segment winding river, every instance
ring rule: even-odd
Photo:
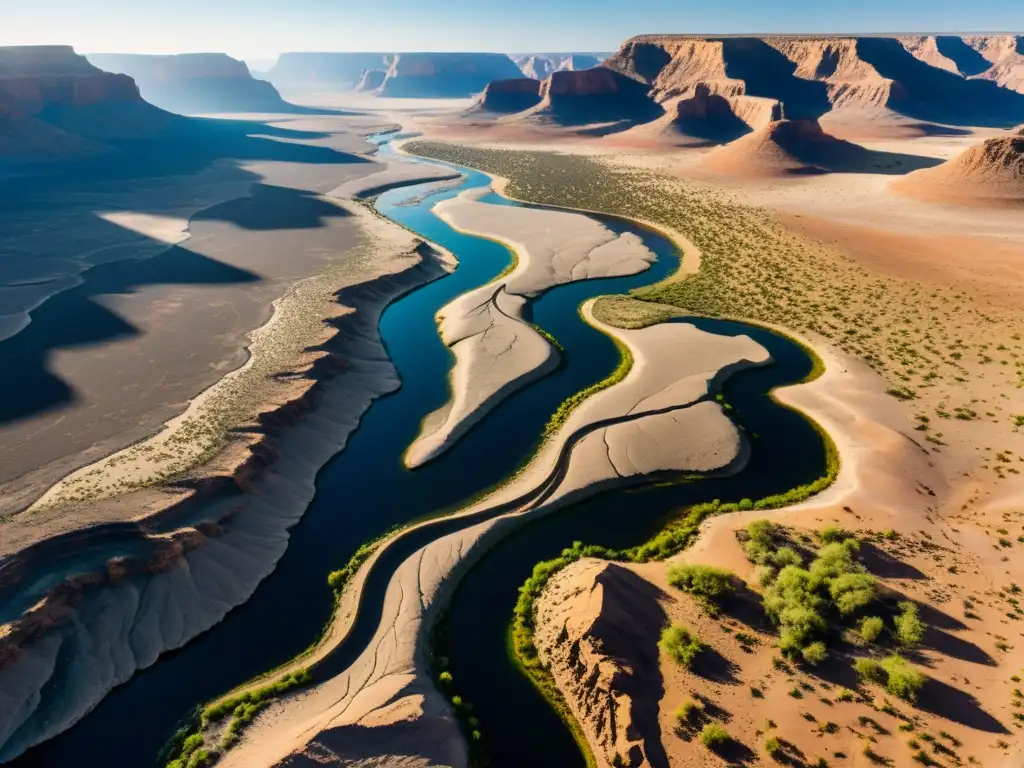
[[[679,254],[673,244],[657,233],[614,218],[599,217],[611,230],[635,232],[659,258],[650,270],[636,276],[586,281],[553,288],[533,304],[532,320],[564,345],[563,363],[552,374],[508,398],[440,458],[412,472],[402,467],[401,456],[416,436],[422,418],[448,400],[448,374],[453,358],[438,336],[433,315],[450,300],[493,279],[511,263],[511,252],[495,242],[457,232],[430,212],[435,202],[490,183],[485,174],[464,168],[465,179],[458,187],[437,191],[436,185],[416,185],[386,192],[376,200],[379,212],[453,252],[459,260],[458,270],[395,301],[380,320],[381,335],[402,381],[401,389],[374,402],[346,447],[320,471],[314,502],[292,534],[287,553],[247,603],[232,611],[220,624],[119,687],[74,728],[14,761],[16,766],[151,765],[158,750],[193,707],[296,655],[315,639],[330,616],[333,600],[325,581],[328,572],[345,564],[359,545],[400,524],[453,507],[504,479],[532,454],[549,416],[571,395],[606,377],[620,362],[612,341],[580,320],[576,307],[592,296],[623,292],[660,280],[677,269]],[[451,609],[450,656],[460,694],[475,703],[495,765],[582,766],[581,757],[567,730],[510,662],[504,641],[517,590],[537,560],[552,556],[576,539],[618,547],[644,540],[671,511],[691,502],[761,497],[811,481],[823,474],[824,452],[819,436],[805,419],[768,398],[770,388],[804,378],[812,363],[796,344],[766,331],[726,321],[692,320],[706,330],[726,334],[746,333],[770,350],[775,364],[741,373],[729,382],[724,393],[753,439],[750,465],[736,478],[608,493],[527,526],[499,545],[471,572],[456,593]],[[381,577],[367,581],[363,610],[351,636],[317,673],[336,673],[360,653],[376,629],[389,568],[380,568]],[[409,543],[386,556],[397,564],[424,540],[411,537]],[[423,529],[433,539],[461,525],[455,521]],[[483,201],[519,205],[490,193]]]

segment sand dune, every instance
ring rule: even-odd
[[[960,155],[936,167],[915,172],[893,184],[892,188],[899,193],[923,200],[968,204],[1001,204],[1015,205],[1024,204],[1024,135],[990,139],[971,147]]]

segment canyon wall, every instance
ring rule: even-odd
[[[340,53],[318,52],[294,52],[282,54],[267,74],[267,79],[282,90],[342,90],[351,88],[357,84],[366,70],[388,70],[395,55],[391,53]]]
[[[272,112],[289,111],[293,108],[284,101],[271,83],[254,79],[245,63],[220,53],[200,53],[172,55],[107,54],[92,54],[87,57],[93,65],[106,71],[128,75],[136,82],[143,97],[148,101],[164,109],[181,114],[193,114],[227,112]]]
[[[519,78],[522,72],[506,54],[476,53],[404,53],[395,55],[379,93],[383,96],[406,98],[465,98],[482,92],[491,81]]]
[[[0,160],[11,162],[31,162],[74,158],[110,152],[107,140],[145,137],[166,130],[174,124],[174,117],[145,102],[131,77],[105,72],[92,65],[69,46],[0,46]]]

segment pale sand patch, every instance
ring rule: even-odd
[[[95,213],[97,217],[124,229],[141,234],[151,239],[172,245],[180,243],[188,239],[188,219],[154,214],[148,214],[129,211],[107,211]]]
[[[356,758],[349,752],[350,736],[362,732],[359,726],[372,717],[378,727],[366,753],[381,761],[395,759],[390,733],[399,726],[416,731],[402,759],[420,760],[444,747],[452,766],[466,765],[466,750],[446,704],[430,679],[423,647],[433,621],[459,577],[498,539],[529,517],[545,514],[640,472],[722,469],[742,460],[739,434],[718,405],[710,401],[689,407],[718,372],[714,364],[736,367],[767,361],[767,352],[747,338],[715,337],[727,351],[709,342],[711,336],[682,323],[633,331],[604,330],[621,336],[641,365],[617,385],[590,398],[558,432],[524,472],[489,497],[457,513],[468,518],[507,503],[508,512],[432,542],[407,559],[390,580],[380,626],[370,645],[348,671],[310,690],[272,703],[244,734],[241,743],[222,758],[225,766],[272,765],[285,758],[298,767],[326,760],[341,763]],[[568,458],[568,472],[558,478],[552,494],[532,504],[530,490],[542,487],[555,472],[572,437],[601,420],[624,416],[619,406],[627,402],[671,410],[671,418],[637,409],[622,423],[600,428],[594,433],[607,439],[607,461],[592,461],[592,445],[604,450],[604,442],[588,444],[589,436],[573,446]],[[380,547],[362,568],[339,609],[344,611],[382,551]],[[693,379],[692,388],[666,386],[664,366]],[[330,643],[317,650],[318,658],[345,636],[342,620],[332,625]],[[374,714],[410,699],[402,718]],[[409,711],[421,706],[426,714],[410,724]],[[610,397],[622,386],[631,390],[626,397]],[[594,323],[588,304],[583,308],[586,320]]]
[[[406,465],[412,469],[440,455],[503,398],[555,368],[559,356],[539,332],[523,320],[523,310],[529,299],[555,286],[579,280],[636,274],[647,269],[655,257],[632,232],[618,235],[594,219],[575,213],[488,204],[478,200],[489,191],[481,188],[438,203],[433,212],[457,230],[500,241],[515,251],[517,262],[512,272],[445,305],[439,312],[440,334],[456,357],[451,376],[452,394],[450,402],[424,420],[420,435],[405,454]]]
[[[459,173],[442,166],[432,164],[400,162],[377,163],[383,168],[367,176],[347,181],[329,193],[330,197],[345,199],[361,199],[371,197],[393,188],[422,182],[451,180],[459,178]]]

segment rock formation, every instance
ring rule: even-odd
[[[230,112],[273,112],[290,111],[294,108],[285,102],[271,83],[254,79],[245,63],[219,53],[201,53],[159,56],[134,54],[92,54],[88,58],[92,64],[107,71],[128,75],[134,79],[146,100],[166,110],[183,114]]]
[[[523,113],[525,118],[542,114],[554,122],[619,124],[621,130],[658,119],[658,124],[637,132],[638,139],[684,144],[728,140],[748,129],[782,118],[898,129],[921,125],[920,133],[937,130],[923,123],[1008,126],[1024,120],[1024,98],[1014,91],[1024,82],[1024,60],[1019,52],[1020,38],[1009,36],[903,36],[899,37],[727,36],[646,35],[632,38],[598,67],[582,71],[555,71],[541,88],[542,104]],[[521,65],[537,75],[537,56],[521,59]],[[587,107],[579,97],[595,96]]]
[[[538,53],[536,54],[517,54],[510,56],[526,77],[538,80],[544,80],[556,71],[572,71],[588,69],[598,66],[608,56],[604,54],[560,53]]]
[[[407,98],[462,98],[481,93],[491,81],[517,78],[521,77],[520,70],[507,55],[486,53],[403,53],[395,56],[379,92],[381,96]]]
[[[501,113],[514,113],[524,111],[539,104],[541,98],[540,94],[541,82],[537,80],[528,78],[517,78],[515,79],[493,81],[487,85],[478,104],[479,109],[490,112]]]
[[[385,70],[389,68],[394,55],[389,53],[292,52],[282,54],[266,76],[278,88],[288,91],[327,89],[342,90],[350,89],[358,84],[365,70]]]
[[[147,137],[168,129],[175,123],[176,118],[145,102],[129,76],[104,72],[92,65],[69,46],[0,47],[0,160],[11,162],[29,162],[73,158],[112,151],[107,141]]]
[[[564,125],[581,125],[606,124],[624,128],[637,123],[647,122],[664,115],[664,110],[649,97],[645,85],[616,71],[603,67],[588,70],[555,72],[540,85],[540,102],[531,112],[533,116]]]
[[[639,766],[660,764],[664,757],[658,722],[658,700],[664,691],[659,665],[658,636],[667,616],[659,603],[660,592],[626,568],[614,563],[584,559],[566,568],[553,578],[538,601],[535,640],[540,659],[547,664],[584,731],[600,766]]]
[[[387,76],[387,72],[380,69],[367,69],[362,74],[355,88],[356,91],[363,92],[373,92],[378,90],[383,84]]]
[[[744,175],[783,175],[862,170],[868,165],[870,152],[858,145],[827,134],[816,120],[778,120],[767,124],[755,131],[711,152],[703,164],[716,171]]]
[[[1024,134],[990,139],[971,147],[960,155],[936,167],[917,171],[906,176],[893,184],[893,189],[903,194],[923,200],[968,204],[1001,205],[1024,205]]]

